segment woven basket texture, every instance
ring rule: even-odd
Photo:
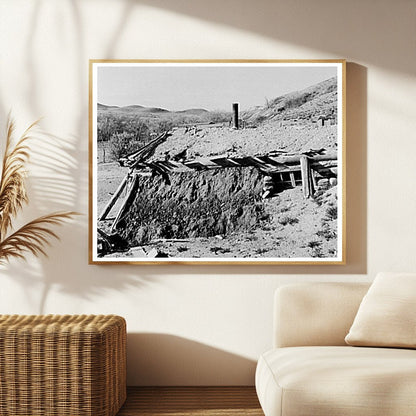
[[[0,315],[0,416],[115,416],[126,399],[126,323],[123,318],[113,315],[41,315],[35,316],[13,315]]]

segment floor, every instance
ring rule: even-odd
[[[255,391],[254,387],[240,387],[128,387],[127,400],[117,416],[137,416],[141,415],[154,416],[238,416],[263,416]]]

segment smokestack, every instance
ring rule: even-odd
[[[236,129],[240,128],[239,127],[239,105],[238,103],[234,103],[232,104],[233,112],[233,127]]]

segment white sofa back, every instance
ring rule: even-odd
[[[362,299],[371,284],[365,283],[303,283],[280,287],[275,293],[274,310],[274,333],[273,342],[275,348],[298,346],[346,346],[344,339],[350,328]]]

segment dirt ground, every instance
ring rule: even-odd
[[[336,150],[337,125],[318,127],[312,123],[293,126],[281,126],[279,122],[270,122],[258,127],[238,130],[234,130],[227,127],[209,128],[200,127],[193,131],[184,132],[184,129],[177,129],[166,142],[158,146],[152,160],[162,160],[167,157],[173,157],[186,151],[186,159],[219,155],[225,155],[229,157],[265,155],[272,151],[281,150],[289,152],[300,152],[325,148],[328,152]]]

